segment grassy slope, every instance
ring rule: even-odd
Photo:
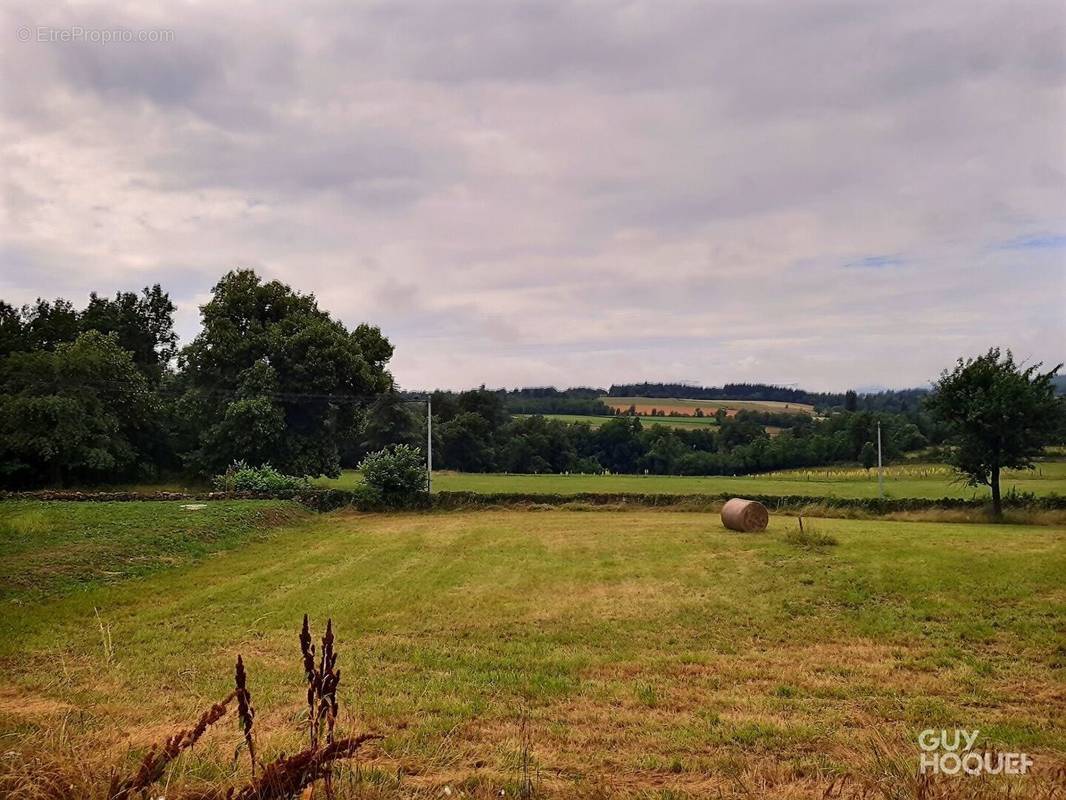
[[[692,494],[703,493],[719,493],[845,497],[878,497],[876,470],[868,474],[862,469],[821,469],[784,471],[767,475],[690,477],[684,476],[594,475],[525,475],[437,472],[434,476],[434,491],[518,492],[571,494],[585,492],[611,493],[616,492]],[[895,498],[987,497],[988,490],[955,483],[947,469],[933,465],[887,467],[885,487],[886,496]],[[1005,492],[1011,489],[1043,495],[1053,493],[1066,494],[1066,462],[1045,462],[1034,472],[1013,472],[1004,477],[1003,488]],[[339,479],[319,481],[321,485],[352,488],[362,480],[356,471],[346,471]]]
[[[41,595],[93,582],[119,580],[187,562],[235,546],[260,535],[267,527],[291,520],[305,513],[292,503],[246,501],[221,504],[212,503],[199,510],[188,510],[174,502],[138,503],[43,503],[12,501],[0,503],[0,598]]]
[[[295,629],[305,610],[318,625],[331,614],[339,632],[346,726],[369,726],[389,733],[364,773],[382,796],[477,783],[493,792],[516,781],[522,716],[529,715],[531,749],[545,796],[570,797],[578,790],[608,787],[612,796],[651,786],[707,797],[737,791],[737,781],[820,798],[832,770],[877,771],[870,763],[870,738],[877,736],[904,754],[904,770],[913,769],[915,733],[925,727],[976,727],[991,745],[1061,760],[1066,744],[1060,674],[1066,654],[1054,630],[1065,615],[1066,531],[1022,527],[820,520],[813,524],[841,544],[819,551],[797,548],[783,537],[794,521],[778,517],[766,535],[729,534],[712,515],[654,513],[483,512],[429,515],[362,516],[342,513],[306,518],[289,529],[194,565],[38,602],[28,594],[0,605],[0,727],[10,732],[4,750],[50,747],[35,731],[55,727],[65,714],[68,741],[114,758],[168,732],[227,690],[232,659],[240,651],[249,667],[263,753],[291,750],[302,704]],[[226,724],[184,761],[178,776],[227,774],[239,733]],[[93,607],[111,628],[116,661],[106,663]],[[157,509],[136,503],[145,516],[126,524],[154,527]],[[41,505],[45,517],[67,510]]]

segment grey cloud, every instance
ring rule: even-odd
[[[173,43],[147,45],[12,43],[0,52],[5,88],[1,127],[5,248],[0,257],[5,299],[21,302],[43,293],[107,291],[161,280],[180,299],[182,336],[195,333],[195,305],[225,269],[246,265],[310,291],[346,322],[379,323],[397,345],[396,375],[406,386],[599,382],[645,379],[799,381],[814,388],[923,382],[960,354],[997,342],[1053,362],[1065,338],[1066,251],[1057,244],[1066,204],[1065,8],[1056,3],[651,2],[393,2],[354,5],[324,1],[271,4],[265,12],[227,5],[16,4],[5,10],[5,23],[173,28]]]
[[[298,128],[290,124],[284,129],[275,127],[266,134],[234,134],[214,128],[183,137],[180,148],[163,151],[155,161],[162,189],[228,187],[250,192],[251,197],[263,192],[286,193],[341,191],[367,206],[389,206],[411,202],[422,193],[427,170],[422,149],[394,132],[355,128],[349,131],[329,131],[305,139]]]

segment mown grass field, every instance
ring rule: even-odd
[[[660,425],[678,429],[685,429],[713,427],[718,426],[715,417],[657,417],[643,416],[639,418],[643,425]],[[543,414],[544,418],[570,423],[582,423],[597,428],[615,418],[610,416],[563,414]],[[531,415],[517,414],[516,417],[523,418]]]
[[[878,497],[877,470],[866,471],[860,468],[823,468],[806,470],[792,470],[748,476],[572,475],[521,475],[517,474],[434,472],[434,491],[510,492],[555,494],[600,493],[745,494],[856,498]],[[988,497],[990,492],[984,487],[972,487],[956,482],[950,470],[944,465],[920,464],[887,467],[885,471],[885,495],[892,498]],[[1010,471],[1003,478],[1003,491],[1031,492],[1037,495],[1066,494],[1066,461],[1046,461],[1033,471]],[[340,478],[319,480],[319,485],[352,488],[362,482],[358,471],[345,471]]]
[[[768,412],[814,414],[814,407],[808,404],[773,401],[706,399],[661,398],[645,397],[618,397],[604,396],[599,399],[608,406],[624,411],[634,405],[640,413],[649,413],[652,408],[669,411],[675,410],[681,413],[694,413],[697,408],[712,416],[718,408],[724,408],[729,412],[744,410]]]
[[[120,510],[87,503],[0,503],[4,597],[0,601],[0,733],[4,741],[0,776],[42,775],[77,752],[82,773],[133,762],[144,747],[185,724],[229,690],[233,659],[240,652],[248,667],[262,755],[295,750],[304,713],[296,634],[304,611],[318,628],[332,615],[338,633],[343,731],[373,729],[386,735],[338,785],[344,797],[514,797],[526,752],[538,797],[822,797],[831,785],[871,797],[916,797],[917,732],[932,727],[979,729],[985,746],[1035,755],[1037,775],[998,779],[1013,797],[1036,796],[1066,755],[1066,657],[1061,628],[1066,609],[1066,531],[1054,528],[809,519],[807,523],[838,544],[811,547],[790,542],[795,520],[776,517],[765,535],[724,531],[715,515],[676,513],[482,512],[370,515],[341,512],[318,516],[281,503],[213,503],[196,512],[173,503],[130,503]],[[177,764],[167,796],[200,781],[247,776],[246,753],[233,758],[241,736],[232,720],[219,725]],[[202,539],[207,528],[220,531],[218,546],[174,556],[174,539]],[[108,555],[108,575],[98,571],[98,552],[84,547],[89,529]],[[130,541],[139,543],[138,559],[156,554],[152,571],[123,556]],[[968,778],[947,796],[971,797],[985,782]]]
[[[224,503],[86,503],[82,505],[10,502],[0,504],[0,599],[46,596],[68,588],[118,581],[185,564],[209,554],[216,553],[265,536],[270,529],[302,515],[301,510],[287,502],[235,501]]]

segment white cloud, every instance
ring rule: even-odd
[[[1000,343],[1036,360],[1056,361],[1066,340],[1066,142],[1066,10],[1059,4],[557,2],[521,5],[484,0],[429,5],[412,2],[272,4],[269,15],[247,5],[17,4],[6,9],[0,144],[4,168],[0,290],[8,301],[116,290],[159,280],[177,299],[183,336],[195,333],[195,305],[224,270],[246,265],[310,291],[347,323],[378,323],[395,344],[394,372],[405,387],[599,383],[635,380],[764,380],[822,388],[923,383],[960,355]],[[173,28],[173,42],[153,44],[17,42],[14,31],[21,26]]]

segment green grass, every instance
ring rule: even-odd
[[[242,501],[222,504],[182,504],[175,502],[132,503],[119,502],[107,503],[83,502],[49,503],[9,501],[0,503],[0,598],[46,595],[64,589],[144,575],[166,567],[180,565],[213,553],[234,547],[260,535],[269,525],[279,524],[306,513],[291,503]]]
[[[821,796],[835,772],[849,771],[893,782],[872,759],[873,741],[886,742],[911,769],[917,758],[915,735],[926,727],[976,727],[990,746],[1061,759],[1066,747],[1061,680],[1066,653],[1056,629],[1066,614],[1066,530],[1049,528],[842,520],[806,520],[808,534],[835,547],[792,542],[795,520],[777,517],[765,535],[726,532],[715,515],[658,512],[592,513],[554,511],[373,515],[306,515],[213,556],[115,582],[95,575],[43,598],[22,583],[0,603],[0,729],[6,731],[2,770],[17,771],[29,757],[47,758],[52,748],[76,747],[92,763],[110,763],[169,733],[228,690],[233,660],[239,651],[248,665],[261,753],[268,758],[295,745],[303,705],[296,632],[305,611],[319,631],[327,615],[335,620],[342,668],[342,729],[378,729],[388,736],[362,766],[363,788],[373,797],[442,796],[445,785],[492,797],[518,780],[524,718],[541,797],[638,796],[658,788],[686,797],[746,796],[737,785],[774,785],[780,796]],[[191,779],[231,774],[239,732],[228,723],[181,761],[172,790]],[[27,559],[83,511],[72,504],[18,503],[20,551]],[[96,532],[121,550],[134,529],[147,541],[165,514],[156,503],[131,503],[119,524]],[[257,504],[213,503],[209,519],[245,514]],[[101,624],[111,633],[112,657],[102,648]],[[156,554],[168,553],[165,537],[156,537]],[[3,562],[5,586],[16,560]]]
[[[640,416],[641,425],[660,425],[678,429],[686,429],[716,427],[718,423],[714,417],[662,417]],[[567,414],[543,414],[544,418],[570,423],[582,423],[597,428],[617,417],[609,416]],[[533,415],[516,414],[515,417],[524,418]]]
[[[866,471],[859,468],[825,468],[806,470],[794,470],[751,476],[713,476],[703,477],[643,475],[531,475],[434,472],[434,491],[471,491],[485,493],[505,492],[558,494],[597,493],[630,493],[795,495],[817,497],[870,498],[879,496],[876,470]],[[942,465],[903,465],[886,468],[885,495],[892,498],[988,497],[988,489],[956,483],[949,469]],[[1031,492],[1038,495],[1066,494],[1066,461],[1041,462],[1036,471],[1007,472],[1003,480],[1003,491]],[[362,482],[358,471],[345,471],[339,479],[321,479],[318,485],[352,488]]]

